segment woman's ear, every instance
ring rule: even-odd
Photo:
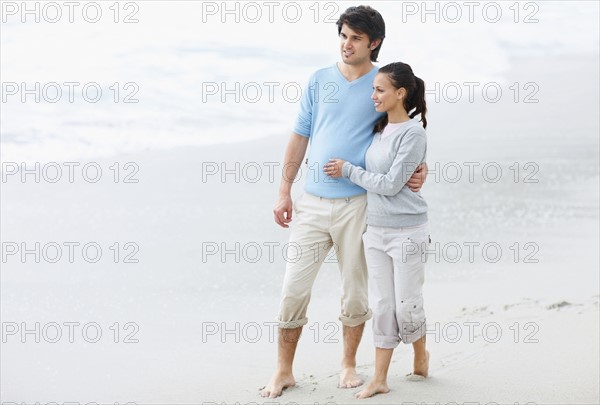
[[[407,95],[407,92],[405,88],[404,87],[400,87],[402,88],[397,89],[397,96],[399,100],[405,99]]]

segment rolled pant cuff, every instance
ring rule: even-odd
[[[279,321],[279,328],[284,329],[293,329],[301,327],[307,324],[308,320],[306,317],[299,320],[291,321]]]
[[[370,309],[363,315],[357,316],[353,316],[347,317],[349,316],[340,315],[339,319],[345,327],[346,326],[351,327],[355,327],[365,323],[368,320],[372,318],[372,312]]]
[[[393,349],[397,348],[400,342],[400,338],[397,336],[392,336],[374,335],[374,344],[376,348],[387,349]]]
[[[405,333],[407,332],[402,333],[401,337],[402,341],[406,344],[411,344],[415,342],[424,336],[425,336],[426,332],[426,322],[423,322],[414,332],[410,333]]]

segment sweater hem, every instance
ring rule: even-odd
[[[401,228],[402,227],[411,227],[421,225],[429,221],[428,220],[427,213],[418,214],[396,215],[374,215],[367,213],[367,218],[366,222],[368,226],[369,225],[383,227]]]

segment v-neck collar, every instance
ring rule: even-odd
[[[345,84],[351,86],[356,84],[360,82],[366,78],[376,67],[374,64],[372,67],[373,68],[363,75],[352,81],[350,81],[345,77],[341,71],[338,66],[338,62],[334,63],[334,68],[338,74]]]

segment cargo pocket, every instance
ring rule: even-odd
[[[426,320],[423,305],[423,299],[421,298],[405,301],[400,303],[399,320],[401,338],[404,343],[412,343],[425,334],[425,324]]]

